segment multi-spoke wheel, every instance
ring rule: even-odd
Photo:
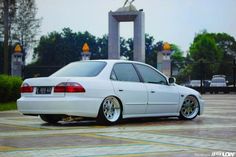
[[[193,119],[197,116],[200,109],[198,101],[194,96],[187,96],[184,101],[180,111],[180,118],[183,119],[189,120]]]
[[[122,116],[121,117],[122,113],[122,108],[120,103],[117,99],[117,98],[110,96],[111,97],[107,97],[103,102],[100,108],[98,120],[103,123],[108,124],[112,124],[116,123],[120,120]]]

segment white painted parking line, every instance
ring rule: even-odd
[[[214,140],[204,139],[190,138],[186,137],[182,137],[166,135],[162,135],[147,133],[136,132],[132,132],[132,134],[128,133],[113,133],[99,134],[105,136],[109,136],[119,138],[123,138],[135,140],[141,140],[153,142],[169,144],[172,144],[180,146],[187,146],[195,148],[199,148],[212,149],[230,151],[235,151],[236,146],[236,142],[232,141],[232,142],[227,141]]]
[[[107,147],[109,146],[103,147],[99,147],[79,148],[57,148],[30,150],[13,151],[5,152],[0,152],[0,156],[15,157],[23,156],[26,157],[37,157],[60,156],[66,157],[87,156],[95,156],[108,155],[106,156],[113,155],[138,154],[149,153],[162,152],[166,152],[183,151],[188,149],[181,147],[175,147],[159,145],[127,145],[125,146],[117,146]]]

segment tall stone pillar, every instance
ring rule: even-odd
[[[145,62],[145,17],[144,13],[141,9],[141,11],[123,11],[109,12],[109,27],[108,46],[108,59],[120,59],[120,32],[119,23],[122,22],[134,22],[134,40],[133,38],[134,43],[133,56],[133,60],[138,61]]]
[[[112,12],[109,12],[109,27],[108,44],[108,58],[111,59],[116,59],[120,58],[120,33],[119,20],[118,22],[112,14]]]
[[[140,12],[136,13],[138,14],[136,18],[135,17],[134,26],[134,36],[133,40],[134,44],[133,43],[134,47],[134,49],[133,53],[134,51],[133,57],[135,61],[145,62],[145,33],[144,12]]]

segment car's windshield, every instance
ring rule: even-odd
[[[82,62],[77,62],[71,63],[67,65],[50,76],[53,77],[92,77],[96,76],[102,71],[106,64],[106,62],[96,61],[80,61]]]

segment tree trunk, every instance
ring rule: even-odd
[[[8,67],[9,63],[8,65],[8,51],[9,47],[8,49],[9,32],[9,2],[8,0],[4,0],[4,74],[8,74],[7,75],[9,74]]]

